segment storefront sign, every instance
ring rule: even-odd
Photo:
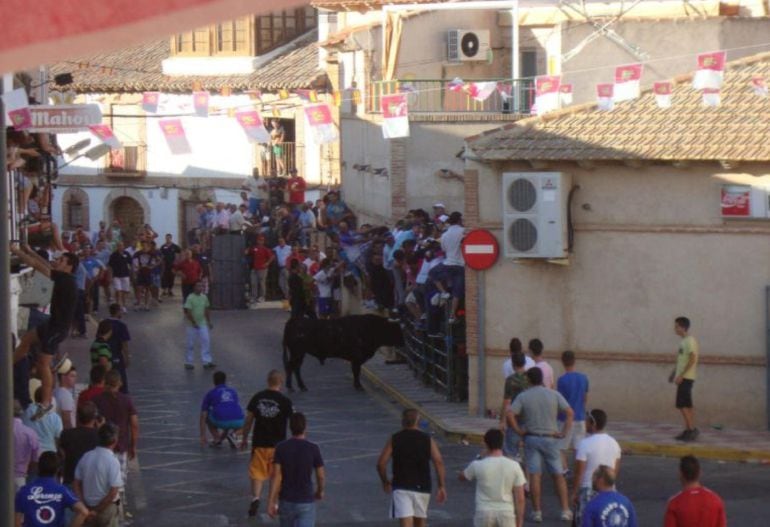
[[[95,104],[87,104],[83,105],[70,105],[50,106],[44,105],[30,106],[31,120],[31,126],[27,131],[34,132],[57,133],[74,133],[84,131],[89,131],[89,126],[101,124],[102,118],[99,106]]]

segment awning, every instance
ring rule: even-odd
[[[0,40],[0,73],[11,72],[61,60],[125,47],[155,38],[248,14],[257,14],[283,10],[308,3],[301,0],[38,0],[31,2],[24,0],[3,0],[0,4],[0,18],[3,22],[3,34]]]

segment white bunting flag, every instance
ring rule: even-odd
[[[258,111],[254,110],[247,110],[234,113],[237,121],[241,126],[250,141],[265,144],[270,142],[270,135],[265,127],[262,119]]]
[[[475,82],[470,84],[468,91],[470,96],[475,100],[481,102],[485,101],[496,90],[497,86],[497,81],[493,82]]]
[[[702,99],[703,105],[711,107],[715,107],[720,105],[721,101],[720,89],[707,89],[702,90]]]
[[[121,149],[122,145],[113,132],[110,126],[106,124],[98,124],[94,125],[89,125],[89,130],[98,138],[112,149]]]
[[[726,51],[718,51],[716,52],[701,54],[697,56],[697,66],[698,68],[693,77],[693,88],[697,90],[710,89],[720,89],[723,81],[726,56]]]
[[[408,107],[407,94],[403,93],[387,95],[381,96],[381,108],[383,116],[382,130],[384,139],[391,139],[409,136],[409,130]]]
[[[512,98],[513,87],[512,84],[503,83],[502,81],[497,84],[497,90],[501,98],[506,101]]]
[[[560,102],[562,106],[568,106],[572,104],[573,100],[573,84],[560,84],[559,90],[560,98]]]
[[[640,81],[643,70],[643,65],[639,63],[616,67],[615,73],[614,96],[614,102],[620,102],[635,99],[640,96]]]
[[[664,81],[662,82],[655,82],[653,85],[653,92],[655,96],[657,106],[660,108],[671,108],[673,87],[672,83],[668,81]]]
[[[456,77],[446,85],[448,90],[454,92],[461,92],[465,85],[464,81],[460,78]]]
[[[179,155],[190,154],[192,151],[189,142],[188,142],[184,128],[180,119],[167,119],[159,121],[159,125],[164,135],[170,150],[173,155]]]
[[[602,83],[596,85],[597,101],[598,109],[604,111],[611,111],[614,107],[614,85],[610,83]]]
[[[767,97],[769,93],[767,83],[763,77],[754,77],[751,81],[751,85],[753,93],[758,96]]]
[[[333,121],[330,107],[325,103],[306,105],[304,109],[307,122],[313,133],[316,144],[327,144],[336,141],[338,137]]]
[[[560,98],[560,76],[538,76],[535,80],[535,110],[537,115],[543,115],[559,108]]]

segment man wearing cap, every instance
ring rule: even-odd
[[[443,228],[444,224],[448,218],[445,212],[445,206],[442,202],[438,202],[433,205],[433,219],[434,223],[439,229]]]
[[[265,236],[259,235],[256,240],[256,245],[246,249],[245,254],[251,258],[250,284],[251,286],[251,300],[252,304],[265,301],[267,276],[270,265],[275,258],[275,253],[265,246]]]

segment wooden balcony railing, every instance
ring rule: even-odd
[[[366,113],[381,113],[380,96],[405,91],[409,93],[409,113],[440,113],[444,112],[459,113],[505,113],[530,114],[534,99],[534,79],[501,80],[497,81],[510,87],[511,97],[504,98],[499,92],[495,91],[484,101],[477,101],[464,91],[453,91],[448,88],[452,80],[444,79],[431,80],[422,79],[420,80],[410,80],[376,81],[368,85],[366,104]],[[495,81],[495,79],[484,79],[477,82]],[[466,79],[466,84],[474,81]]]

